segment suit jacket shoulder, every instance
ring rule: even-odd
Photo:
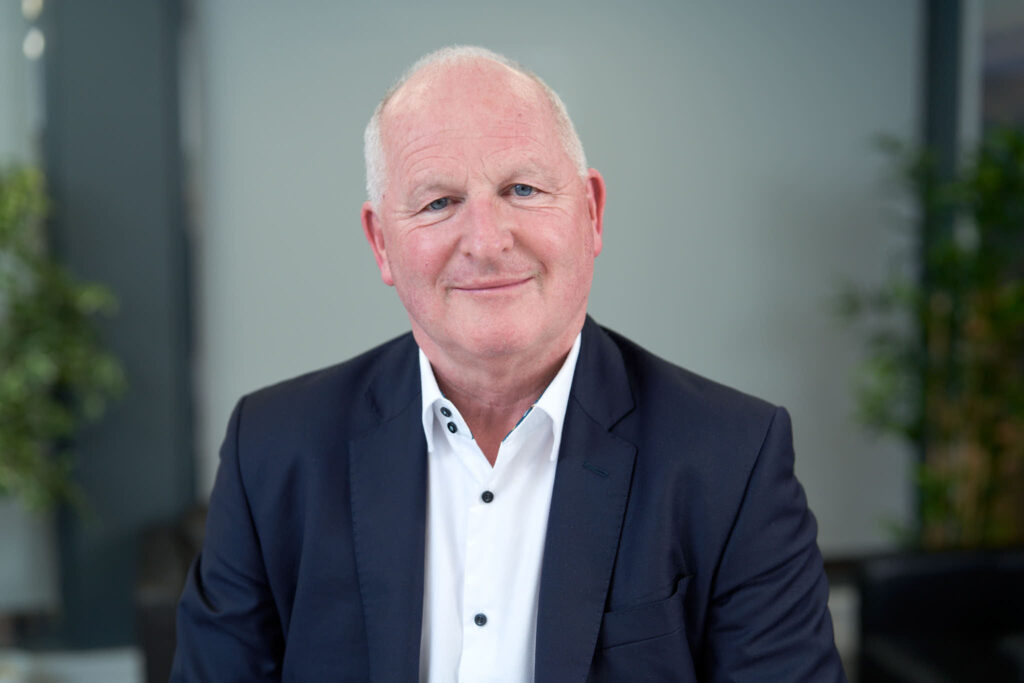
[[[344,362],[292,378],[260,389],[242,398],[240,403],[245,421],[245,430],[262,441],[305,444],[317,436],[308,430],[328,430],[334,433],[342,431],[349,439],[389,419],[411,402],[418,402],[420,393],[417,347],[410,333],[406,333]]]
[[[641,412],[649,410],[658,418],[670,412],[678,418],[658,425],[659,429],[672,428],[673,424],[691,432],[700,431],[720,434],[723,430],[748,434],[756,439],[758,434],[762,436],[774,417],[777,407],[769,402],[711,380],[661,358],[616,332],[601,327],[613,343],[622,357],[634,396],[637,401],[636,409]]]

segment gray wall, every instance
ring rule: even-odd
[[[861,347],[832,315],[829,300],[841,280],[878,281],[905,220],[886,183],[886,162],[870,143],[878,132],[914,139],[918,128],[919,2],[661,2],[614,3],[574,0],[486,4],[474,1],[367,3],[255,3],[222,0],[195,4],[185,45],[185,119],[196,225],[197,402],[200,491],[209,491],[217,460],[216,452],[231,406],[240,394],[285,377],[344,359],[408,328],[395,293],[381,284],[358,223],[363,183],[360,132],[382,91],[417,55],[451,42],[482,44],[514,57],[540,73],[566,100],[593,164],[609,183],[605,249],[599,259],[590,310],[599,322],[620,330],[670,360],[788,407],[796,424],[797,470],[820,522],[820,543],[827,553],[859,552],[891,544],[879,521],[905,518],[909,510],[908,453],[895,444],[875,441],[853,422],[849,380]]]
[[[0,165],[30,161],[32,133],[30,121],[32,103],[30,99],[32,66],[22,52],[22,42],[29,26],[22,16],[19,2],[1,2],[0,7]]]
[[[135,582],[139,575],[137,563],[148,529],[178,519],[194,497],[188,342],[191,337],[187,305],[188,251],[182,226],[180,133],[178,123],[178,1],[89,0],[90,2],[47,2],[44,20],[47,39],[45,160],[52,200],[49,228],[53,254],[75,277],[108,285],[119,300],[118,315],[98,322],[107,347],[121,359],[127,378],[126,394],[110,405],[103,420],[80,429],[74,440],[75,476],[85,492],[90,515],[64,510],[59,519],[63,603],[60,618],[60,640],[66,646],[93,647],[131,643],[135,629]]]

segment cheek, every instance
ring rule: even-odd
[[[402,241],[400,248],[392,253],[391,266],[396,288],[403,301],[410,304],[426,301],[440,279],[446,267],[451,250],[438,235],[424,232],[420,235],[410,235]]]
[[[573,273],[573,277],[574,289],[584,292],[589,292],[590,285],[592,281],[593,273],[593,252],[589,251],[581,255],[581,257],[574,266]]]
[[[595,255],[595,245],[594,236],[588,225],[578,222],[574,225],[568,226],[564,224],[550,226],[544,233],[543,248],[548,257],[546,261],[570,272],[574,278],[578,275],[580,279],[588,277],[593,268],[593,262]]]
[[[565,265],[572,288],[578,291],[588,292],[593,275],[595,252],[595,242],[593,233],[589,230],[589,226],[580,225],[570,244],[564,245]]]

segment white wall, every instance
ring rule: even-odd
[[[381,283],[358,224],[362,192],[361,132],[378,98],[409,62],[433,48],[455,42],[482,44],[507,54],[539,72],[566,100],[594,166],[602,170],[609,186],[605,250],[598,260],[591,310],[597,321],[626,333],[659,354],[699,372],[789,407],[795,420],[798,471],[820,523],[820,541],[825,552],[856,552],[890,544],[879,520],[907,517],[909,488],[904,450],[868,437],[852,420],[849,378],[861,347],[836,321],[828,302],[842,279],[877,281],[900,221],[886,187],[886,162],[870,143],[878,132],[914,139],[917,127],[920,3],[866,2],[595,2],[591,0],[526,0],[492,5],[470,0],[423,3],[257,3],[223,0],[196,4],[185,69],[197,200],[198,413],[201,489],[209,490],[227,414],[240,394],[285,377],[344,359],[408,328],[397,297]]]

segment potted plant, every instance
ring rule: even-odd
[[[1024,544],[1024,132],[999,128],[987,134],[972,156],[952,178],[941,179],[933,157],[890,142],[886,145],[899,161],[900,174],[920,208],[920,259],[903,259],[885,285],[875,290],[846,289],[843,298],[843,311],[866,331],[868,358],[856,386],[860,417],[871,427],[907,439],[921,455],[915,478],[919,518],[906,540],[922,548],[973,548]]]
[[[45,576],[54,574],[52,558],[40,566],[32,559],[54,554],[45,545],[46,513],[62,502],[82,503],[72,479],[73,463],[70,446],[75,430],[85,421],[99,417],[107,400],[120,390],[124,381],[120,363],[102,347],[94,321],[96,315],[112,313],[116,301],[105,287],[79,283],[52,259],[47,249],[44,227],[47,205],[43,174],[37,169],[22,166],[0,170],[0,511],[0,527],[4,529],[5,547],[0,568],[0,611],[16,611],[33,606],[40,593],[53,593],[53,589],[15,587],[41,572],[46,584]]]

